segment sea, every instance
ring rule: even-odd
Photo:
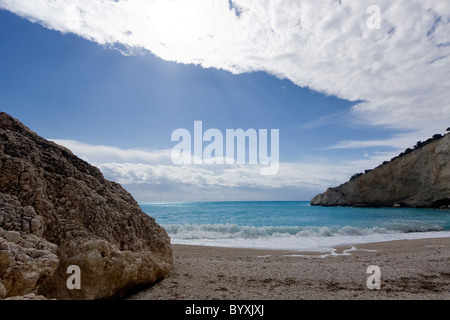
[[[209,202],[143,202],[139,203],[144,212],[155,218],[156,222],[165,228],[171,239],[171,244],[184,244],[239,248],[276,249],[298,251],[330,251],[336,246],[396,240],[448,237],[450,242],[450,210],[403,208],[318,207],[311,206],[309,201],[211,201]]]

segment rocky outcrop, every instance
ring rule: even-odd
[[[0,298],[25,295],[29,293],[57,299],[95,299],[121,297],[129,290],[152,283],[168,275],[172,262],[172,252],[168,235],[152,218],[143,212],[132,196],[118,184],[105,179],[100,171],[74,155],[67,149],[40,137],[15,119],[4,113],[0,114]],[[67,289],[66,282],[69,276],[66,269],[71,265],[79,266],[81,274],[81,289]]]
[[[52,276],[58,265],[59,260],[56,254],[57,246],[42,238],[43,229],[42,217],[38,216],[31,206],[23,207],[15,197],[0,193],[0,298],[4,298],[8,296],[21,296],[37,290],[39,286],[47,281]]]
[[[356,175],[348,182],[334,188],[330,188],[325,192],[314,197],[311,201],[311,205],[334,206],[360,206],[383,207],[389,206],[402,207],[417,207],[448,208],[450,204],[450,134],[442,136],[413,151],[409,149],[402,155],[372,170],[368,170],[365,174]]]

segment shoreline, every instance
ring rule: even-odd
[[[174,263],[170,275],[156,284],[127,298],[133,300],[310,300],[326,300],[381,299],[394,300],[409,299],[446,300],[450,299],[450,238],[426,238],[420,239],[367,243],[336,247],[328,253],[321,252],[263,249],[231,248],[173,244]],[[367,288],[367,280],[371,275],[366,272],[369,265],[378,265],[381,272],[381,290],[372,290]]]
[[[276,250],[300,252],[327,252],[337,247],[346,246],[362,245],[372,243],[381,243],[394,241],[413,240],[444,238],[450,238],[450,231],[433,231],[421,232],[399,233],[375,234],[333,236],[329,237],[325,236],[299,238],[290,237],[250,239],[234,238],[235,239],[191,240],[185,242],[171,239],[172,245],[179,245],[209,247],[243,249],[268,250]],[[307,243],[301,244],[303,240]]]

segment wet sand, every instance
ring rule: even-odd
[[[435,300],[450,299],[450,238],[407,240],[365,244],[336,248],[334,252],[322,253],[304,253],[288,251],[226,248],[179,245],[173,245],[174,261],[171,275],[158,283],[130,297],[129,299],[150,300],[210,300],[214,299],[225,300],[294,300],[313,299],[317,300],[330,299],[337,300],[368,299],[430,299]],[[369,265],[379,266],[381,273],[380,290],[367,288],[367,279],[372,275],[366,273]]]

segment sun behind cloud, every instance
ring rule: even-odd
[[[238,73],[256,71],[264,71],[282,78],[289,79],[299,86],[351,101],[362,101],[354,109],[354,114],[367,124],[407,130],[422,130],[421,137],[435,133],[430,127],[447,126],[446,119],[450,118],[450,98],[446,89],[450,87],[450,79],[447,73],[450,67],[450,5],[443,1],[402,0],[398,1],[377,1],[381,14],[381,27],[372,31],[366,24],[369,1],[257,1],[229,0],[162,1],[98,1],[0,0],[0,7],[55,30],[73,33],[103,45],[117,48],[127,55],[148,51],[165,60],[202,65],[206,68],[212,67]]]

